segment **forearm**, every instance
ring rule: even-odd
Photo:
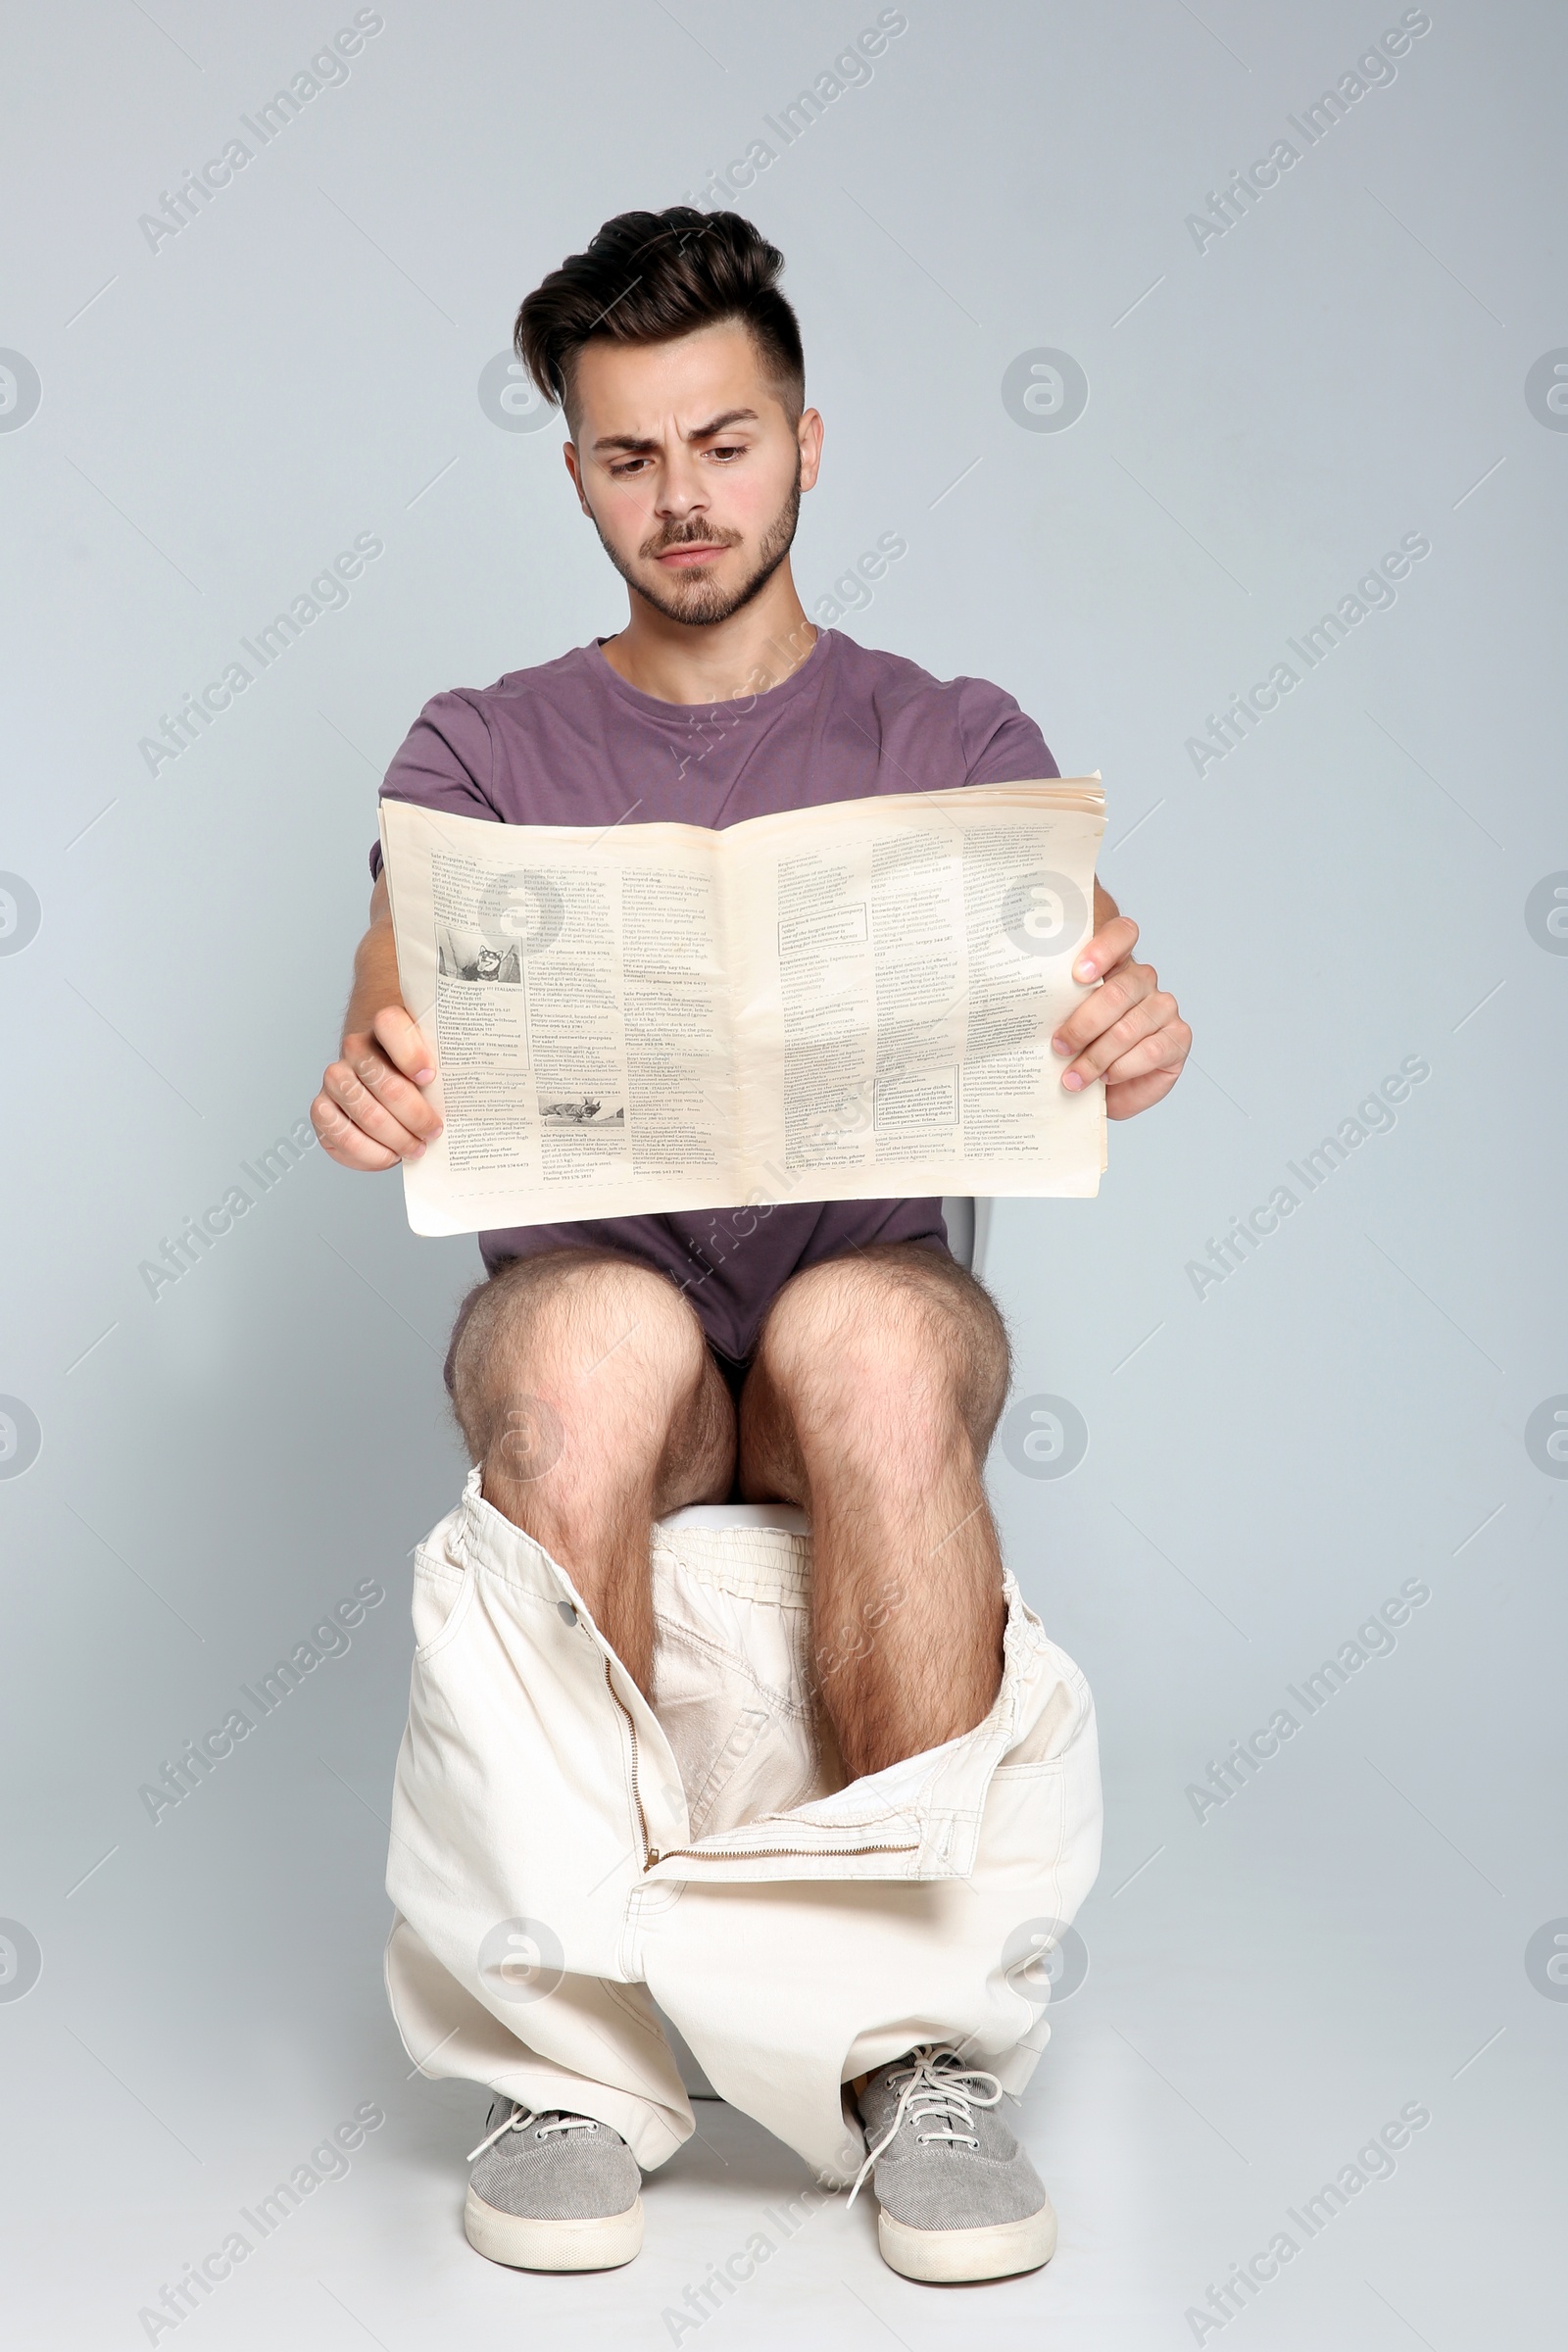
[[[365,1037],[371,1032],[374,1016],[383,1006],[401,1002],[394,934],[385,877],[378,875],[370,906],[370,924],[356,950],[350,998],[343,1019],[342,1038]]]
[[[350,999],[344,1017],[340,1058],[328,1067],[311,1110],[313,1126],[329,1155],[347,1167],[370,1171],[417,1157],[442,1124],[419,1091],[433,1075],[424,1040],[402,1003],[387,886],[381,876],[372,895],[369,926],[357,948]]]

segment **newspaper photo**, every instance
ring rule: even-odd
[[[404,1004],[420,1027],[435,1073],[425,1090],[444,1131],[403,1173],[411,1227],[425,1235],[754,1203],[954,1195],[1017,1197],[1093,1196],[1105,1163],[1103,1082],[1067,1094],[1050,1036],[1089,990],[1070,976],[1075,955],[1092,933],[1095,860],[1105,817],[1099,775],[830,802],[711,830],[661,821],[607,829],[514,826],[382,801],[381,833]]]

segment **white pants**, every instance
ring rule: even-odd
[[[808,1690],[809,1537],[803,1530],[658,1523],[653,1532],[656,1708],[650,1708],[595,1627],[565,1572],[481,1496],[479,1470],[416,1555],[411,1714],[397,1763],[387,1886],[397,1913],[386,1953],[387,1993],[408,2052],[428,2078],[466,2077],[527,2104],[589,2114],[620,2132],[645,2169],[662,2164],[694,2130],[691,2110],[650,1993],[678,2028],[717,2092],[797,2150],[826,2185],[850,2180],[864,2154],[840,2086],[923,2040],[949,2041],[1020,2092],[1046,2040],[1047,1957],[1092,1885],[1100,1863],[1101,1802],[1093,1701],[1080,1670],[1047,1637],[1007,1573],[1004,1675],[995,1707],[974,1732],[848,1784],[836,1752],[819,1744]]]

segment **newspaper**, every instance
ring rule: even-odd
[[[721,831],[657,821],[603,829],[505,825],[383,800],[379,812],[403,1000],[419,1026],[436,1074],[424,1091],[444,1121],[443,1134],[403,1170],[410,1224],[421,1235],[752,1203],[956,1195],[1024,1197],[1095,1195],[1105,1162],[1103,1082],[1066,1093],[1050,1035],[1088,991],[1070,976],[1075,954],[1093,931],[1094,864],[1105,817],[1099,774],[837,802],[743,821]]]

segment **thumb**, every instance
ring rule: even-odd
[[[416,1084],[425,1084],[434,1074],[433,1059],[419,1028],[400,1002],[381,1006],[370,1025],[376,1041],[401,1073]]]

